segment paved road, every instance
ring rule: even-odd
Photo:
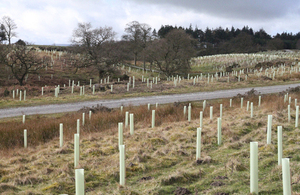
[[[131,105],[135,106],[149,104],[147,103],[153,104],[157,103],[162,104],[176,102],[196,101],[223,98],[227,98],[235,96],[240,93],[243,94],[253,88],[243,88],[242,89],[222,90],[210,92],[200,92],[184,94],[165,95],[157,96],[142,97],[128,98],[116,100],[108,100],[90,101],[74,103],[62,104],[56,104],[39,106],[25,107],[12,108],[8,109],[0,109],[0,118],[13,117],[23,115],[47,114],[67,112],[77,111],[78,110],[85,106],[89,107],[96,106],[101,104],[106,107],[113,108],[120,107],[121,105],[126,106]],[[293,87],[300,86],[300,82],[299,84],[281,85],[277,86],[257,87],[254,88],[256,90],[262,94],[277,93]]]

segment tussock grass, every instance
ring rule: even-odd
[[[299,151],[299,128],[294,128],[294,118],[288,124],[287,117],[287,104],[283,102],[283,95],[262,95],[262,107],[257,107],[258,98],[256,95],[244,97],[244,107],[240,109],[240,101],[238,97],[233,100],[233,107],[229,108],[229,99],[208,101],[204,116],[202,135],[202,148],[200,161],[196,161],[196,131],[199,124],[199,113],[202,109],[202,102],[192,102],[192,122],[187,122],[187,116],[183,116],[183,107],[186,103],[167,105],[160,105],[156,110],[156,127],[151,129],[151,110],[156,106],[152,105],[149,112],[147,106],[131,107],[124,108],[123,114],[119,109],[94,113],[90,122],[87,118],[85,127],[81,127],[80,146],[80,160],[79,167],[85,169],[85,180],[86,194],[173,194],[178,187],[186,188],[194,194],[216,194],[220,193],[237,194],[249,194],[249,171],[250,141],[259,141],[259,188],[260,194],[282,194],[282,182],[281,167],[277,165],[277,125],[283,125],[283,156],[292,158],[290,162],[292,181],[292,187],[294,194],[300,193],[300,156],[297,151]],[[17,134],[20,130],[19,141],[11,145],[10,149],[1,144],[2,157],[0,161],[1,170],[0,175],[1,184],[0,191],[4,194],[57,194],[62,193],[75,194],[74,178],[73,135],[76,131],[76,119],[81,117],[81,113],[74,113],[56,117],[41,117],[34,116],[26,120],[24,125],[19,121],[2,121],[0,133],[5,136],[9,129]],[[126,147],[126,186],[119,186],[119,163],[117,123],[123,121],[125,110],[135,114],[135,134],[130,136],[129,129],[124,128],[124,143]],[[217,146],[217,120],[220,102],[223,104],[222,133],[222,144]],[[267,114],[273,114],[272,139],[272,145],[266,145]],[[63,147],[59,149],[58,136],[58,128],[60,122],[64,123],[65,142]],[[23,131],[25,127],[31,132],[27,149],[22,148]],[[250,119],[250,112],[246,111],[245,101],[254,101],[254,117]],[[214,106],[214,116],[212,120],[209,119],[209,105]],[[300,95],[295,93],[290,95],[298,100]],[[296,109],[291,106],[293,115]]]

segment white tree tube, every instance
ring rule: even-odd
[[[77,134],[80,134],[80,119],[77,119]]]
[[[84,177],[84,169],[75,169],[75,187],[76,195],[84,195],[85,193],[85,189],[84,182],[85,184]]]
[[[200,159],[201,157],[201,128],[197,128],[197,133],[196,148],[196,160]]]
[[[210,106],[210,120],[214,119],[213,118],[213,106]]]
[[[24,148],[27,148],[27,130],[25,128],[24,133]]]
[[[120,145],[120,157],[119,155],[120,160],[119,158],[120,164],[120,185],[124,186],[125,184],[125,174],[126,176],[125,167],[125,147],[124,145]]]
[[[272,115],[268,115],[268,119],[267,134],[267,144],[271,144],[271,138],[272,124]]]
[[[121,122],[118,123],[118,128],[119,142],[119,148],[121,144],[122,146],[123,144],[123,123]]]
[[[191,122],[191,105],[189,105],[188,108],[188,121]]]
[[[82,113],[82,126],[86,125],[85,124],[85,113]]]
[[[156,127],[155,126],[155,110],[152,110],[152,128]]]
[[[282,161],[282,172],[283,188],[283,195],[291,195],[291,182],[290,171],[289,158],[283,158]]]
[[[277,126],[277,136],[278,144],[277,142],[278,146],[278,165],[281,165],[282,157],[282,149],[283,151],[282,144],[282,126]]]
[[[241,98],[241,108],[243,108],[243,98]]]
[[[134,133],[134,114],[130,114],[130,134],[133,135]]]
[[[79,134],[74,134],[74,167],[76,168],[78,166],[79,162]]]
[[[218,133],[218,145],[221,145],[222,141],[222,131],[221,133],[222,119],[220,118],[217,119]]]
[[[250,106],[251,114],[251,118],[253,118],[253,103],[252,101]]]
[[[200,127],[202,130],[203,126],[203,111],[200,111]]]
[[[290,110],[290,105],[288,105],[288,121],[289,123],[291,119]]]
[[[249,107],[250,103],[251,102],[247,101],[247,105],[246,110],[249,111]]]
[[[250,142],[250,193],[254,193],[258,194],[258,142]]]
[[[129,117],[129,112],[126,111],[125,114],[125,128],[129,127],[128,126],[128,122],[129,118],[128,115]]]
[[[60,123],[59,129],[60,135],[60,147],[63,147],[63,123]]]
[[[296,110],[295,123],[295,127],[298,127],[299,111],[299,106],[296,106]]]

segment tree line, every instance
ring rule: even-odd
[[[206,28],[205,30],[198,29],[197,27],[193,28],[191,24],[188,28],[174,26],[170,25],[162,25],[160,29],[158,30],[157,35],[162,38],[170,31],[174,29],[181,29],[198,41],[198,55],[207,55],[225,53],[247,53],[268,50],[295,49],[300,49],[300,31],[296,34],[284,32],[280,34],[278,33],[274,36],[269,35],[263,28],[255,32],[251,27],[245,26],[241,29],[232,27],[230,28],[232,29],[219,27],[215,29]]]

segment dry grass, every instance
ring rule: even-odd
[[[202,133],[202,140],[201,163],[195,161],[196,129],[199,125],[199,113],[202,109],[202,102],[192,102],[192,121],[188,122],[183,115],[183,106],[188,104],[160,105],[156,110],[156,128],[150,128],[151,123],[150,119],[151,113],[146,106],[124,108],[124,112],[128,111],[135,114],[135,134],[131,136],[128,129],[124,129],[124,143],[126,147],[126,187],[119,186],[119,164],[117,123],[124,120],[124,114],[117,110],[92,114],[92,121],[87,121],[81,132],[80,153],[80,167],[85,169],[86,194],[173,194],[177,187],[186,188],[194,194],[215,194],[219,193],[238,194],[249,194],[249,142],[254,141],[259,141],[259,186],[260,194],[282,194],[282,184],[281,167],[277,165],[277,125],[283,125],[283,156],[291,158],[292,187],[294,194],[300,193],[300,156],[297,151],[299,150],[300,130],[294,126],[295,109],[292,105],[292,123],[287,123],[287,104],[283,104],[283,95],[264,95],[262,99],[262,106],[257,108],[258,96],[247,96],[244,100],[244,107],[240,109],[240,101],[237,97],[233,101],[233,107],[229,108],[229,99],[209,101],[207,106],[214,105],[214,118],[210,121],[208,109],[204,112],[204,121]],[[2,157],[0,161],[1,170],[0,174],[1,180],[0,193],[5,194],[57,194],[61,193],[74,194],[73,135],[76,131],[76,119],[81,117],[81,112],[57,117],[30,117],[23,126],[20,121],[4,121],[1,125],[2,139],[9,131],[16,131],[7,137],[20,133],[17,141],[8,149],[2,143],[5,139],[0,141],[2,145]],[[223,145],[217,146],[217,120],[220,102],[223,104],[222,135]],[[272,145],[266,145],[267,114],[273,114],[272,139]],[[60,122],[64,123],[65,143],[61,149],[58,145],[58,127]],[[29,135],[29,149],[22,148],[23,132],[24,127],[28,129]],[[254,118],[250,118],[250,112],[246,111],[245,101],[254,101]],[[290,94],[294,98],[300,98],[300,94]]]

